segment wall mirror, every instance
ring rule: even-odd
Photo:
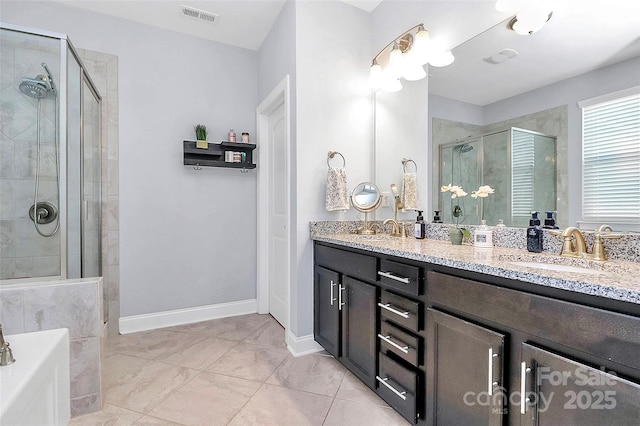
[[[423,157],[429,161],[428,186],[421,191],[424,209],[437,210],[444,202],[439,189],[441,181],[440,145],[459,143],[466,139],[508,130],[514,127],[548,135],[556,139],[556,208],[560,227],[581,221],[581,117],[577,101],[620,90],[640,84],[640,43],[634,21],[640,11],[640,6],[616,0],[608,8],[591,0],[587,0],[572,10],[568,1],[557,9],[545,27],[530,36],[521,36],[507,29],[508,19],[454,48],[455,62],[446,68],[428,68],[428,105],[415,104],[411,112],[413,117],[428,117],[425,123],[428,127],[427,152]],[[387,180],[401,181],[392,175],[402,171],[390,155],[392,149],[385,145],[393,134],[388,122],[395,120],[391,129],[406,128],[417,123],[409,123],[411,116],[399,113],[382,118],[380,113],[395,95],[400,103],[409,95],[405,93],[410,87],[406,84],[401,92],[376,94],[375,103],[376,112],[375,167],[376,182],[387,185]],[[507,60],[502,51],[506,48],[514,49],[518,55]],[[515,204],[512,209],[523,210],[523,206]],[[511,224],[515,226],[526,226],[527,222]],[[500,195],[496,192],[495,197],[493,201],[498,203]],[[615,12],[616,19],[611,18],[608,11]],[[542,210],[548,207],[534,206],[534,210]],[[475,199],[466,200],[475,207]],[[469,192],[478,188],[464,187]],[[455,131],[443,136],[453,127]]]
[[[404,88],[398,92],[389,93],[381,91],[376,92],[374,96],[374,120],[375,126],[374,141],[374,165],[375,181],[384,189],[383,194],[387,196],[391,184],[395,184],[400,191],[402,187],[404,169],[402,159],[412,159],[416,164],[409,169],[416,172],[419,202],[422,210],[426,210],[428,198],[428,179],[430,178],[428,152],[428,121],[427,117],[428,85],[427,79],[403,82]],[[415,218],[415,211],[397,213],[401,219]],[[393,201],[393,196],[387,198]]]

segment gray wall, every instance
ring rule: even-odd
[[[126,316],[255,298],[256,278],[256,174],[208,167],[198,172],[182,164],[182,140],[193,139],[193,124],[203,123],[212,128],[208,140],[215,142],[223,140],[229,128],[255,134],[255,107],[258,102],[258,56],[256,52],[184,35],[51,2],[19,2],[2,0],[2,20],[10,23],[68,34],[75,46],[116,55],[119,59],[120,172],[119,177],[120,209],[121,315]]]
[[[326,212],[325,205],[327,162],[327,151],[332,150],[340,151],[346,159],[346,168],[349,192],[359,183],[373,178],[371,167],[372,151],[372,95],[367,83],[371,58],[369,50],[371,35],[370,15],[366,12],[338,1],[305,1],[296,3],[296,91],[297,115],[295,165],[296,197],[291,199],[295,206],[297,221],[295,225],[296,252],[293,262],[298,266],[293,280],[291,297],[293,301],[297,328],[292,324],[296,336],[307,336],[313,333],[313,271],[312,242],[309,237],[309,222],[313,220],[339,220],[356,218],[356,211],[352,209],[346,212]]]

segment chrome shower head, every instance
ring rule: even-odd
[[[24,94],[33,98],[40,99],[46,98],[52,90],[47,77],[43,75],[38,75],[35,79],[33,78],[24,77],[21,82],[19,86],[20,91]]]
[[[467,143],[465,143],[457,146],[453,149],[461,151],[459,152],[461,153],[465,153],[470,151],[473,150],[474,147],[471,145]]]
[[[47,75],[39,75],[35,78],[23,77],[19,87],[22,93],[33,98],[40,99],[46,98],[50,93],[57,97],[57,93],[53,77],[46,63],[42,63],[41,65],[44,69]]]

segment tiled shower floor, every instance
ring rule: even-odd
[[[331,356],[316,354],[295,358],[285,348],[283,328],[269,315],[253,314],[119,336],[109,336],[103,356],[102,371],[105,400],[102,411],[71,419],[71,425],[326,425],[408,425],[405,421]]]

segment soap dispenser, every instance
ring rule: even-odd
[[[543,228],[548,229],[559,229],[559,228],[556,223],[556,216],[557,212],[555,211],[547,211],[545,212],[546,216]]]
[[[440,215],[440,211],[436,211],[438,210],[434,211],[434,214],[432,223],[442,223],[442,221]]]
[[[543,233],[540,224],[541,222],[539,218],[538,219],[539,212],[533,210],[531,213],[532,216],[529,222],[529,226],[527,229],[527,251],[532,252],[538,253],[542,252],[543,246]]]
[[[423,211],[417,210],[418,214],[414,228],[414,235],[416,239],[424,239],[426,236],[426,225],[424,221],[423,214],[422,216]]]

